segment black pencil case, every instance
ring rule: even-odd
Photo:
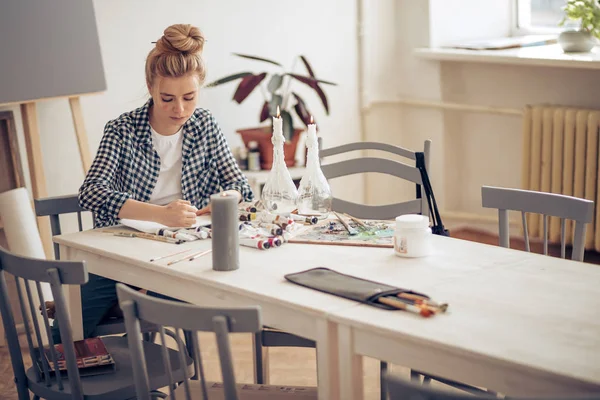
[[[330,294],[357,301],[376,307],[389,310],[397,310],[397,308],[380,303],[376,300],[383,296],[395,296],[401,293],[415,294],[430,299],[427,295],[407,289],[400,288],[373,281],[367,280],[338,272],[327,268],[319,267],[300,272],[285,275],[285,278],[289,281],[296,284]]]

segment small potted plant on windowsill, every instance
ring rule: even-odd
[[[567,0],[567,4],[563,8],[565,15],[563,19],[559,22],[559,26],[563,26],[570,21],[578,21],[580,25],[578,29],[568,29],[559,34],[558,41],[564,52],[589,52],[597,43],[596,39],[600,37],[600,7],[597,0]]]
[[[283,125],[283,133],[286,140],[284,147],[284,153],[286,166],[295,166],[295,155],[299,137],[304,128],[295,126],[290,110],[292,109],[306,127],[310,123],[311,115],[303,98],[291,88],[293,82],[300,82],[313,89],[320,99],[327,115],[329,114],[329,104],[321,85],[335,85],[335,83],[318,79],[305,56],[298,56],[296,60],[300,59],[307,71],[308,75],[295,74],[292,67],[291,72],[287,72],[280,63],[265,58],[249,55],[234,53],[238,57],[259,61],[279,67],[281,70],[274,72],[263,72],[256,74],[252,72],[242,72],[230,75],[219,79],[206,85],[206,87],[214,87],[234,81],[240,80],[232,99],[240,104],[258,87],[263,95],[264,101],[259,114],[259,123],[269,120],[270,125],[237,130],[247,148],[250,141],[257,141],[260,153],[262,169],[270,169],[273,161],[273,145],[271,141],[272,131],[272,117],[276,115],[279,106]]]

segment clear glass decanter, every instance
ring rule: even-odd
[[[298,213],[302,215],[312,215],[317,216],[320,220],[328,217],[332,207],[332,195],[330,187],[320,167],[318,141],[316,131],[316,125],[312,123],[308,127],[308,131],[306,143],[308,149],[306,169],[300,183],[297,203]]]
[[[272,167],[266,182],[262,191],[261,199],[263,204],[268,211],[274,214],[284,214],[289,213],[296,209],[296,204],[298,192],[285,163],[284,154],[284,138],[282,129],[283,121],[278,112],[278,116],[273,118],[273,132],[272,136],[273,150],[273,162]]]

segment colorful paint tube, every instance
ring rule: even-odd
[[[268,238],[268,242],[273,248],[281,246],[283,243],[282,239],[279,239],[281,238],[276,236],[274,237],[270,237]]]
[[[240,245],[251,247],[259,249],[263,249],[265,250],[270,248],[271,246],[267,239],[265,240],[261,238],[240,238],[239,241]]]
[[[319,219],[315,216],[304,216],[290,213],[289,216],[292,220],[309,224],[313,225],[317,223]]]
[[[172,238],[186,241],[190,241],[197,240],[197,237],[191,234],[185,233],[179,231],[175,232],[167,229],[161,228],[157,230],[156,234],[160,236],[163,236]]]
[[[281,235],[283,232],[282,228],[278,225],[277,224],[267,223],[262,222],[257,225],[262,228],[268,232],[268,236],[272,236]]]
[[[242,213],[241,215],[240,213],[239,220],[242,221],[253,221],[257,219],[257,214],[255,213],[247,213],[249,214]]]

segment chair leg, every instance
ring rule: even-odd
[[[385,362],[381,361],[380,364],[380,399],[383,400],[387,400],[388,396],[387,395],[386,385],[385,378],[388,368],[388,364]]]
[[[253,345],[254,367],[254,371],[255,383],[260,384],[269,384],[269,367],[268,348],[262,346],[262,332],[256,332],[253,337]]]

